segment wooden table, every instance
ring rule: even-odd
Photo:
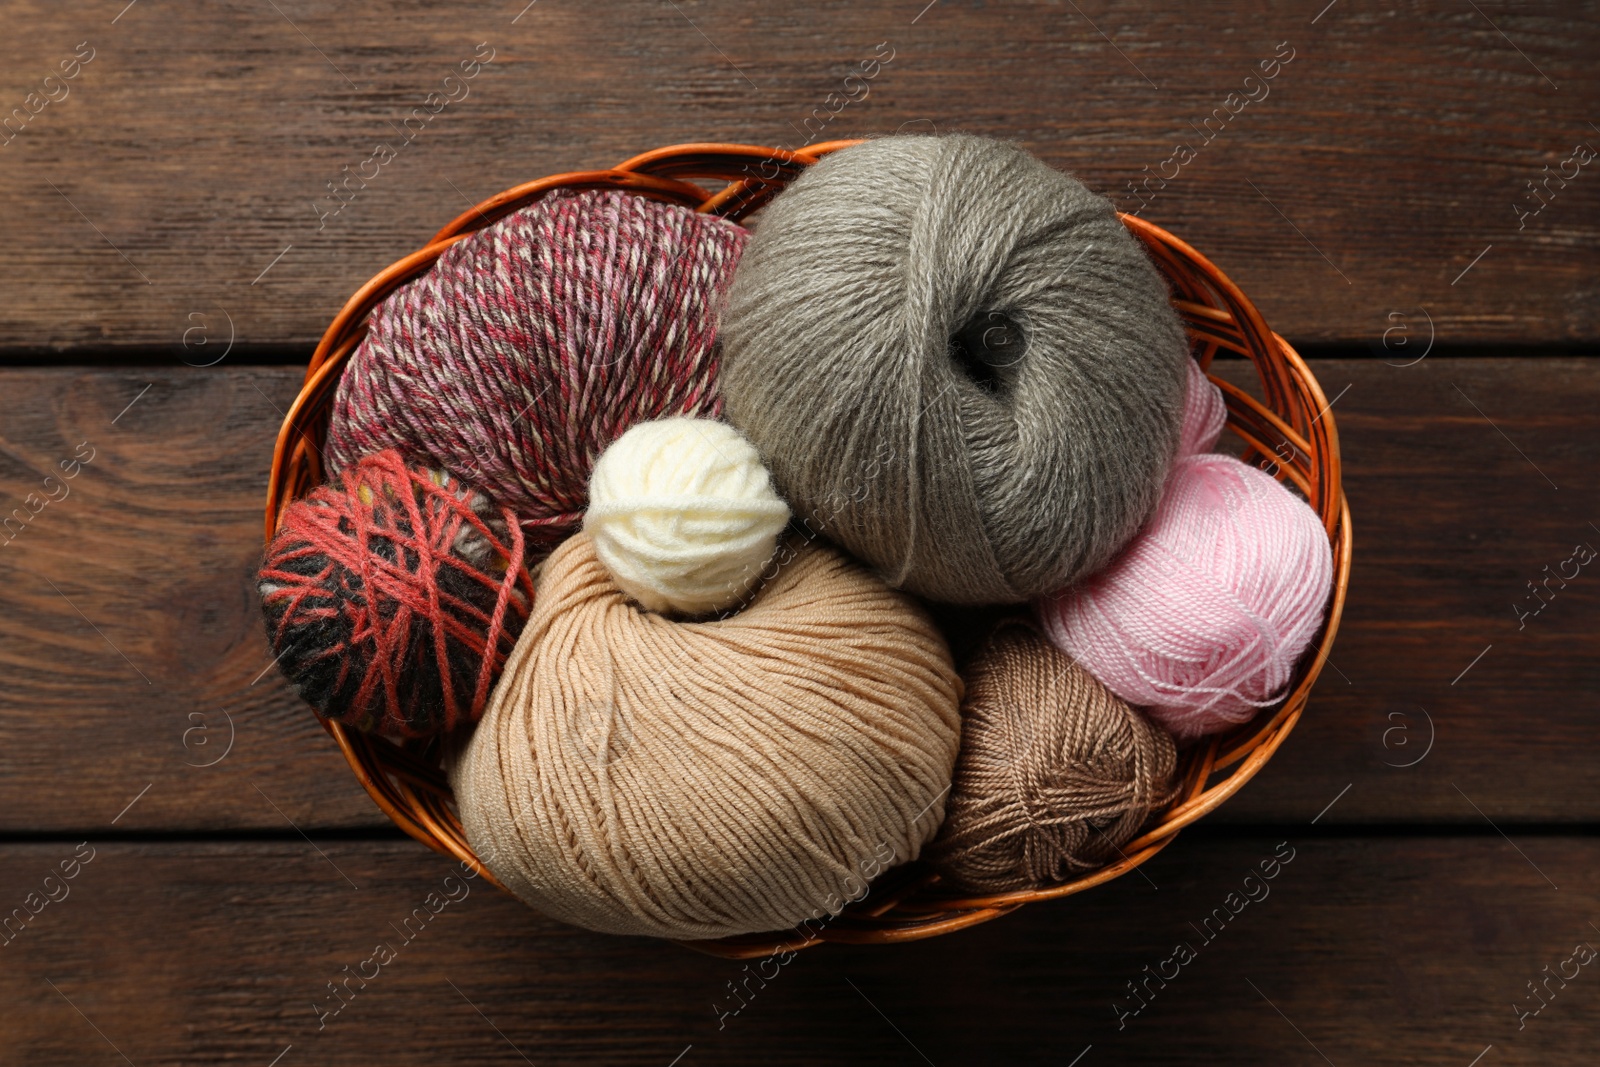
[[[1599,173],[1580,156],[1600,144],[1600,4],[1514,2],[1188,4],[966,0],[862,7],[832,0],[781,11],[716,3],[430,5],[383,0],[337,12],[301,1],[92,3],[11,2],[0,50],[5,249],[0,261],[0,569],[0,910],[0,1062],[24,1064],[880,1064],[1478,1064],[1594,1062],[1600,967],[1569,962],[1600,941],[1599,579],[1584,570],[1520,623],[1514,608],[1578,544],[1600,544]],[[476,200],[534,176],[611,164],[652,146],[701,139],[781,144],[896,130],[968,130],[1012,138],[1206,251],[1302,349],[1336,404],[1357,539],[1346,624],[1304,721],[1261,777],[1135,876],[953,936],[893,948],[829,948],[803,953],[729,1015],[742,967],[664,944],[603,937],[556,925],[476,882],[333,1015],[330,991],[452,868],[388,826],[268,661],[251,585],[270,447],[314,341],[351,290]],[[1207,941],[1195,929],[1275,850],[1294,856],[1270,889]],[[463,60],[481,64],[467,97],[406,126]],[[880,56],[866,96],[830,113],[845,75]],[[1164,985],[1145,981],[1183,940],[1198,956]]]

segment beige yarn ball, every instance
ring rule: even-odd
[[[601,454],[590,480],[590,501],[582,527],[593,539],[597,554],[621,590],[647,609],[693,616],[720,612],[739,603],[753,586],[776,548],[777,539],[789,519],[789,509],[775,491],[757,450],[732,426],[709,419],[675,417],[634,425]]]
[[[480,723],[450,772],[468,842],[504,886],[544,915],[603,932],[696,940],[788,928],[836,909],[863,890],[862,873],[914,859],[939,826],[957,752],[961,685],[943,638],[922,608],[834,548],[790,539],[780,548],[776,571],[738,614],[710,622],[683,622],[640,610],[612,583],[589,535],[580,532],[557,549],[542,567],[533,612]]]

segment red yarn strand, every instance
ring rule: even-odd
[[[532,605],[533,588],[525,565],[527,542],[511,510],[489,507],[482,497],[458,483],[423,469],[409,469],[400,454],[389,449],[368,457],[287,510],[259,577],[275,653],[293,654],[286,670],[325,716],[414,737],[477,719]],[[424,666],[437,685],[438,709],[417,707],[430,689],[412,672]],[[496,569],[497,573],[481,570],[461,553],[464,545]],[[316,692],[305,692],[307,679],[314,676]]]

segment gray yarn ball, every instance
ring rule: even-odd
[[[885,137],[834,153],[808,169],[762,212],[731,287],[720,333],[725,414],[758,447],[798,520],[878,567],[892,584],[936,600],[958,603],[1018,602],[1057,590],[1109,561],[1152,512],[1178,439],[1186,377],[1187,342],[1161,277],[1107,200],[1013,145],[968,135]]]

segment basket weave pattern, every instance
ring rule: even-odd
[[[1141,241],[1166,279],[1191,341],[1191,351],[1205,368],[1221,350],[1248,357],[1258,374],[1263,402],[1225,382],[1218,382],[1226,398],[1229,428],[1246,442],[1245,462],[1258,462],[1302,491],[1323,522],[1332,543],[1335,583],[1325,629],[1299,665],[1290,693],[1279,708],[1182,753],[1177,796],[1142,834],[1122,847],[1119,861],[1056,886],[977,897],[956,895],[918,863],[889,871],[874,882],[868,895],[818,927],[689,943],[697,949],[732,958],[753,958],[820,942],[887,943],[931,937],[988,921],[1031,902],[1066,896],[1114,879],[1153,856],[1182,829],[1218,806],[1258,772],[1295,726],[1329,652],[1341,617],[1350,570],[1351,527],[1343,490],[1336,428],[1323,391],[1293,347],[1269,329],[1252,302],[1210,262],[1181,240],[1143,219],[1123,215],[1124,224]],[[739,221],[759,209],[812,162],[856,142],[837,140],[798,151],[725,144],[688,144],[650,151],[609,170],[568,173],[530,182],[494,196],[446,225],[427,246],[386,268],[357,291],[328,327],[311,360],[301,392],[288,412],[276,443],[265,509],[265,535],[270,541],[284,508],[323,481],[322,452],[339,375],[366,332],[367,317],[392,291],[428,270],[447,247],[556,189],[620,189]],[[399,745],[322,720],[367,792],[397,826],[441,853],[472,864],[494,882],[466,842],[436,741],[422,740]],[[721,185],[713,193],[695,182]]]

